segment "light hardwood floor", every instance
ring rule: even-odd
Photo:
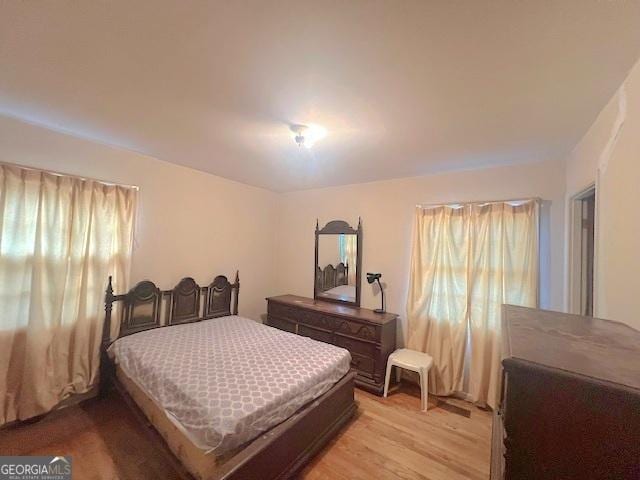
[[[463,401],[451,399],[438,400],[431,396],[427,413],[419,411],[420,403],[419,390],[411,386],[403,386],[400,390],[393,393],[386,399],[356,390],[356,397],[359,402],[359,412],[357,418],[304,470],[303,475],[306,480],[332,479],[373,479],[377,480],[396,479],[418,479],[439,480],[476,479],[488,480],[489,476],[491,414]],[[470,418],[451,412],[455,407],[470,411]]]
[[[427,479],[431,480],[488,479],[491,423],[491,415],[465,402],[448,399],[444,402],[431,397],[427,414],[419,411],[419,391],[408,384],[384,399],[356,389],[359,411],[356,417],[315,459],[300,475],[304,480],[335,479]],[[149,434],[116,394],[102,400],[94,400],[56,412],[35,423],[0,430],[0,455],[73,455],[74,480],[121,479],[125,480],[185,478],[155,444],[155,438]],[[469,418],[453,412],[456,408],[470,412]]]

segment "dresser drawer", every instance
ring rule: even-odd
[[[356,353],[364,356],[374,358],[376,351],[376,345],[372,343],[362,341],[336,334],[335,337],[335,344],[350,351],[352,353]]]
[[[313,328],[300,324],[298,327],[298,334],[302,336],[308,337],[313,339],[327,343],[332,343],[333,335],[329,332]]]
[[[375,369],[375,360],[372,358],[357,354],[352,352],[351,355],[351,367],[356,370],[357,370],[359,374],[364,375],[371,377],[374,375]]]
[[[380,337],[378,327],[364,323],[362,323],[346,320],[336,319],[336,331],[343,334],[372,341],[379,341]]]
[[[292,321],[296,321],[296,319],[300,311],[301,310],[291,306],[270,302],[268,304],[268,314],[271,315],[277,316],[282,318],[286,318]]]
[[[332,331],[335,327],[335,323],[333,318],[320,313],[303,310],[299,310],[297,316],[297,321],[301,324],[305,324],[311,326],[317,327],[322,329]]]
[[[299,323],[321,328],[327,330],[333,330],[335,325],[332,317],[322,314],[324,313],[310,311],[300,308],[274,303],[269,303],[268,308],[268,314],[276,316],[288,320],[292,322]]]
[[[267,320],[267,325],[292,333],[296,333],[296,324],[287,320],[272,316],[273,315],[268,315]]]

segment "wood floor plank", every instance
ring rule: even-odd
[[[486,480],[489,476],[491,414],[460,400],[445,399],[451,404],[471,412],[469,418],[438,407],[438,403],[446,400],[430,397],[429,410],[421,413],[419,392],[414,386],[404,385],[385,399],[356,389],[356,397],[359,407],[356,417],[316,457],[300,474],[302,480],[463,480]],[[175,466],[175,459],[169,457],[116,394],[104,399],[96,399],[55,412],[39,421],[0,430],[0,455],[73,455],[74,480],[108,480],[185,479],[184,475]]]

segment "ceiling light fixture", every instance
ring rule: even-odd
[[[290,126],[290,130],[294,133],[294,139],[296,143],[299,147],[303,145],[304,145],[305,140],[305,136],[304,135],[308,127],[304,125],[297,124],[295,125]]]
[[[297,145],[300,147],[304,145],[306,148],[310,148],[319,140],[320,140],[326,136],[327,132],[325,128],[318,125],[310,124],[311,125],[295,124],[290,126],[290,130],[294,135],[294,139]]]

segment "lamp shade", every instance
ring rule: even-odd
[[[367,282],[370,284],[374,283],[375,281],[380,279],[382,275],[381,273],[367,273]]]

